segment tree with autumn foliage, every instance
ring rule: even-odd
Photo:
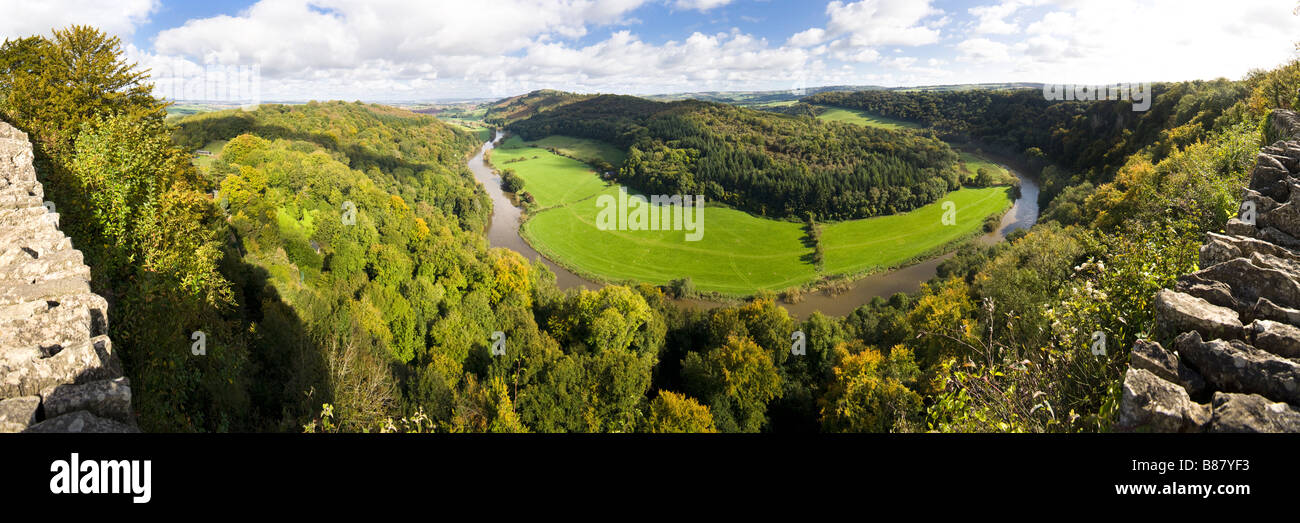
[[[819,403],[824,430],[831,432],[885,432],[913,430],[921,412],[922,398],[912,388],[922,374],[910,350],[902,346],[896,346],[885,354],[858,344],[843,343],[834,349],[834,356],[838,361],[833,371],[834,377],[825,395]]]
[[[642,428],[643,432],[654,433],[712,433],[717,432],[712,416],[707,406],[702,405],[692,398],[670,391],[661,391],[654,400],[650,401]]]
[[[683,373],[688,389],[693,396],[704,398],[714,416],[719,429],[725,432],[759,432],[767,423],[767,406],[773,400],[782,396],[782,381],[771,355],[748,337],[730,336],[723,345],[703,353],[692,352],[683,361]]]

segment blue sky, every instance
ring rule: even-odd
[[[45,0],[0,0],[9,17],[0,21],[0,38],[23,36],[74,23],[93,24],[122,37],[134,59],[178,83],[206,67],[257,67],[260,97],[270,100],[353,99],[380,101],[501,97],[541,88],[638,94],[715,90],[766,90],[842,84],[898,86],[990,82],[1110,83],[1242,76],[1252,68],[1274,67],[1293,58],[1300,25],[1288,0],[853,0],[821,1],[743,0],[316,0],[173,1],[169,0]]]

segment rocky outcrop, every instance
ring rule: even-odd
[[[1186,432],[1300,432],[1300,177],[1300,117],[1289,111],[1278,110],[1270,118],[1275,133],[1288,138],[1261,149],[1243,197],[1242,214],[1226,223],[1225,234],[1209,233],[1200,251],[1199,271],[1181,277],[1173,289],[1161,290],[1154,299],[1155,338],[1170,341],[1168,349],[1153,340],[1140,340],[1132,349],[1115,429],[1123,431]]]
[[[130,405],[131,391],[108,336],[107,302],[89,290],[90,272],[80,253],[58,229],[58,215],[45,206],[43,188],[36,178],[31,144],[24,133],[0,121],[0,432],[136,432]]]

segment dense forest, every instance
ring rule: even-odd
[[[517,96],[506,98],[487,105],[485,109],[484,121],[492,125],[502,127],[545,111],[560,107],[576,102],[592,98],[594,95],[585,95],[544,89]]]
[[[489,249],[480,229],[488,210],[462,163],[476,148],[469,134],[428,118],[384,107],[342,103],[272,106],[248,114],[220,113],[165,123],[166,104],[152,95],[147,75],[123,59],[122,43],[92,28],[76,27],[0,45],[0,117],[30,134],[36,148],[38,175],[62,216],[61,225],[93,269],[93,288],[110,303],[110,334],[123,359],[140,425],[150,431],[326,431],[493,432],[1099,431],[1113,423],[1129,346],[1151,332],[1153,294],[1195,267],[1199,241],[1236,211],[1245,174],[1262,142],[1270,108],[1297,106],[1300,61],[1238,81],[1163,85],[1150,114],[1121,118],[1118,128],[1092,128],[1087,115],[1113,110],[1104,101],[1080,106],[1050,134],[1029,114],[1012,122],[1042,152],[1074,132],[1104,133],[1119,140],[1086,160],[1045,154],[1065,175],[1040,224],[995,246],[969,245],[940,266],[940,276],[915,293],[875,299],[840,319],[818,314],[796,321],[768,295],[706,311],[679,307],[649,285],[560,292],[546,267],[505,249]],[[624,168],[628,177],[670,174],[672,187],[701,183],[698,172],[725,188],[729,165],[825,165],[856,173],[848,151],[877,150],[931,176],[903,183],[924,183],[951,170],[951,151],[923,135],[884,134],[702,103],[669,104],[635,125],[627,142],[643,167]],[[211,162],[197,168],[191,151],[214,140],[228,140]],[[1092,331],[1109,332],[1111,352],[1099,359],[1087,349]],[[190,332],[207,332],[208,355],[190,354]],[[515,124],[538,133],[554,109]],[[791,335],[798,330],[806,335],[806,354],[791,354]],[[785,208],[763,199],[752,182],[754,201],[775,213]],[[966,129],[993,124],[972,111]],[[1018,100],[1024,94],[960,94]],[[594,98],[563,107],[620,102]]]
[[[246,133],[268,138],[299,142],[298,149],[303,150],[319,147],[354,170],[365,172],[380,187],[409,201],[421,201],[437,206],[448,218],[461,220],[464,230],[481,230],[490,211],[485,195],[477,186],[462,160],[466,152],[479,146],[478,139],[469,133],[457,132],[453,126],[439,125],[435,118],[385,106],[333,102],[324,104],[311,103],[304,107],[262,104],[256,111],[230,110],[200,114],[177,120],[173,134],[176,143],[188,150],[200,149],[209,143],[228,140]],[[219,185],[223,173],[217,172],[208,178]]]
[[[694,100],[666,103],[627,96],[603,95],[553,108],[509,125],[508,129],[528,140],[559,134],[602,140],[628,150],[628,159],[617,174],[618,180],[649,194],[703,194],[709,201],[718,202],[762,216],[802,219],[810,213],[823,220],[852,219],[903,212],[928,204],[960,186],[955,153],[942,141],[923,133],[905,133],[840,123],[825,123],[810,117],[795,117]]]
[[[1151,151],[1158,161],[1177,147],[1185,147],[1204,137],[1218,124],[1240,118],[1240,107],[1232,107],[1247,94],[1247,83],[1223,80],[1157,84],[1151,86],[1152,105],[1147,111],[1133,111],[1133,101],[1048,101],[1039,89],[896,92],[892,91],[825,92],[802,99],[804,103],[849,108],[923,124],[951,142],[975,142],[989,150],[1023,157],[1035,172],[1049,166],[1053,167],[1042,174],[1041,205],[1045,206],[1066,187],[1086,181],[1095,185],[1107,182],[1132,154],[1159,142],[1161,148]]]

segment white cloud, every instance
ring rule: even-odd
[[[696,32],[682,42],[672,41],[657,46],[645,43],[628,31],[619,31],[604,41],[582,48],[573,48],[557,43],[532,45],[523,58],[508,63],[506,73],[513,77],[563,82],[571,84],[598,83],[593,88],[610,84],[643,89],[650,87],[701,90],[705,88],[725,88],[779,79],[789,80],[818,66],[809,61],[809,53],[800,49],[771,47],[764,40],[736,31],[711,35]],[[656,72],[655,76],[647,76],[650,71]]]
[[[574,41],[593,27],[620,23],[645,0],[590,1],[586,0],[504,0],[471,5],[458,1],[441,1],[429,6],[390,0],[364,3],[344,0],[262,0],[241,14],[189,21],[159,34],[154,44],[158,62],[167,64],[170,57],[182,57],[194,63],[261,64],[265,99],[384,97],[434,98],[467,94],[481,97],[502,96],[542,87],[589,91],[651,92],[668,89],[727,89],[787,83],[791,77],[823,69],[810,52],[796,47],[780,46],[737,30],[715,34],[695,33],[682,40],[650,45],[628,30],[616,30],[605,39],[578,47]]]
[[[223,16],[189,21],[181,27],[160,32],[155,43],[156,51],[228,63],[253,61],[261,63],[266,73],[275,76],[314,70],[351,67],[368,62],[405,63],[415,61],[432,62],[437,68],[463,68],[464,57],[499,56],[522,48],[540,36],[574,38],[586,35],[588,25],[614,23],[645,0],[592,1],[588,0],[501,0],[490,2],[468,2],[453,0],[414,3],[400,0],[261,0],[239,16]]]
[[[729,4],[733,0],[675,0],[673,5],[677,8],[704,11]]]
[[[1008,45],[985,38],[974,38],[964,40],[956,46],[959,60],[980,64],[994,62],[1005,62],[1010,60],[1010,49]]]
[[[808,47],[815,46],[824,42],[827,36],[825,30],[820,28],[810,28],[810,29],[797,33],[791,36],[788,41],[788,45],[799,47]]]
[[[860,45],[895,45],[918,46],[938,42],[939,30],[923,25],[923,19],[943,12],[930,6],[930,0],[863,0],[847,4],[839,1],[829,2],[827,12],[830,18],[827,29],[832,34],[850,34]]]
[[[1054,9],[1034,19],[1022,20],[1024,27],[1010,38],[969,38],[956,45],[958,59],[981,65],[979,81],[1038,81],[1076,83],[1210,79],[1218,77],[1241,78],[1249,69],[1276,67],[1294,56],[1294,43],[1300,36],[1300,18],[1292,14],[1293,3],[1273,0],[1153,0],[1119,3],[1088,1],[1056,0]],[[1011,1],[1000,3],[1024,6],[1025,2]],[[991,63],[1002,63],[1001,67],[986,67]]]
[[[837,0],[829,3],[825,9],[829,20],[825,28],[812,28],[791,36],[786,44],[796,47],[811,47],[829,43],[812,51],[816,55],[827,53],[835,60],[859,64],[877,62],[881,55],[879,47],[892,45],[919,46],[938,42],[940,34],[939,27],[947,23],[946,18],[934,18],[944,12],[932,7],[929,0],[863,0],[846,4]],[[902,49],[893,49],[897,54]]]
[[[53,29],[62,29],[74,24],[93,25],[108,33],[122,37],[130,36],[139,25],[147,22],[149,17],[159,6],[159,0],[124,0],[109,2],[98,0],[5,0],[0,2],[0,41],[37,35],[48,36]]]
[[[974,32],[985,34],[1012,34],[1021,30],[1016,21],[1007,21],[1007,19],[1023,8],[1043,4],[1046,0],[1004,0],[997,4],[975,7],[967,11],[978,18]]]

